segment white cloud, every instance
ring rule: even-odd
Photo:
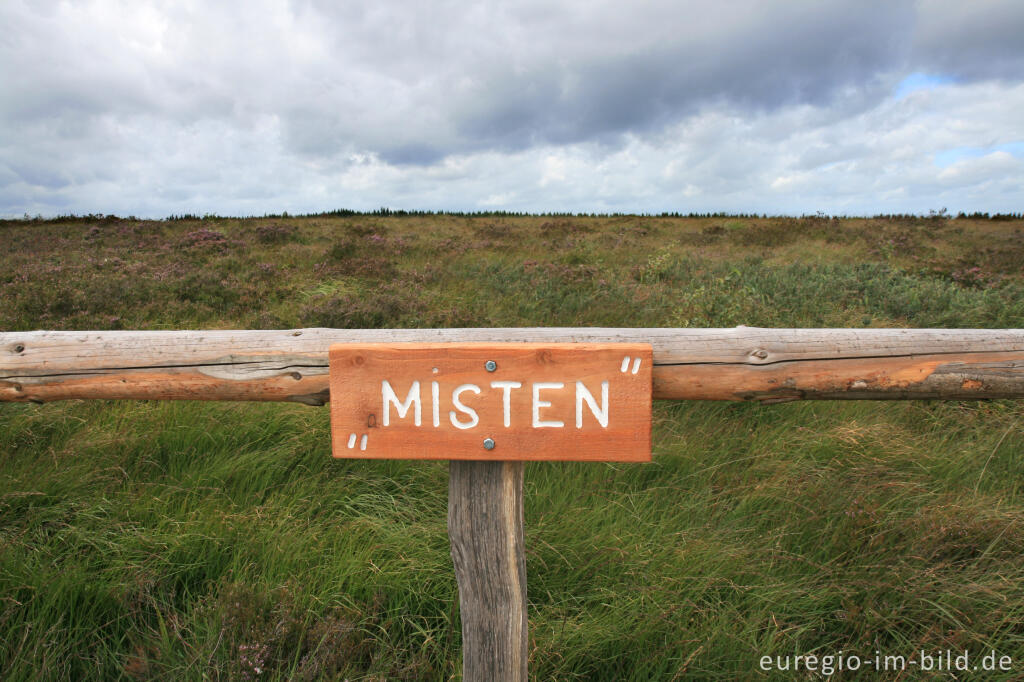
[[[235,214],[379,207],[595,211],[918,212],[946,204],[954,210],[1022,210],[1021,117],[1024,95],[1020,4],[988,1],[967,13],[959,3],[924,2],[773,4],[749,0],[728,5],[600,2],[490,4],[255,0],[245,3],[93,0],[79,3],[10,1],[0,7],[0,21],[8,29],[0,43],[0,215],[111,212],[157,217],[182,212]],[[935,157],[963,147],[981,151],[940,166]]]

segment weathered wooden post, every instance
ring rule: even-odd
[[[448,522],[451,553],[459,590],[463,651],[463,678],[470,682],[524,682],[527,678],[528,638],[523,516],[523,460],[650,461],[652,347],[646,344],[392,344],[339,344],[330,347],[333,451],[336,457],[450,459]]]
[[[527,596],[523,517],[523,485],[524,463],[513,461],[496,462],[452,461],[450,467],[448,522],[452,558],[458,583],[462,629],[464,680],[505,680],[523,682],[527,679],[528,642],[527,615]]]

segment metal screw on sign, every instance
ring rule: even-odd
[[[489,450],[493,450],[495,447],[495,441],[490,438],[486,438],[483,442],[484,449]]]
[[[496,362],[492,360],[488,360],[485,364],[485,367],[488,372],[493,372],[496,370],[497,366]]]

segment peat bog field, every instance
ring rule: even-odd
[[[528,463],[524,474],[531,676],[539,680],[790,679],[774,661],[795,655],[916,656],[948,651],[1012,658],[1007,680],[1024,673],[1024,401],[931,402],[655,403],[652,464]],[[0,679],[447,680],[460,675],[461,630],[446,524],[447,463],[331,459],[328,409],[287,404],[70,401],[45,404],[0,403]],[[0,330],[383,328],[558,326],[663,327],[854,327],[1024,328],[1024,219],[891,216],[861,219],[724,217],[379,215],[236,219],[210,217],[151,221],[102,217],[0,221]],[[833,679],[949,677],[939,672],[869,670],[834,672]]]

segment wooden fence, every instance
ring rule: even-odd
[[[322,406],[328,399],[328,347],[335,342],[651,342],[654,350],[654,398],[668,400],[744,400],[768,403],[807,399],[967,399],[1024,396],[1024,330],[854,329],[769,329],[740,327],[732,329],[662,329],[544,328],[497,329],[216,331],[0,332],[0,401],[49,401],[75,398],[290,401]]]
[[[323,406],[330,398],[328,383],[328,347],[335,343],[398,342],[639,342],[653,344],[653,398],[665,400],[726,400],[774,403],[805,399],[971,399],[1024,397],[1024,330],[854,329],[767,329],[740,327],[733,329],[514,328],[510,329],[215,331],[0,332],[0,401],[41,402],[69,399],[134,399],[287,401]],[[451,461],[448,522],[453,562],[458,580],[463,631],[463,667],[465,680],[524,680],[527,672],[526,577],[523,544],[523,462]]]

